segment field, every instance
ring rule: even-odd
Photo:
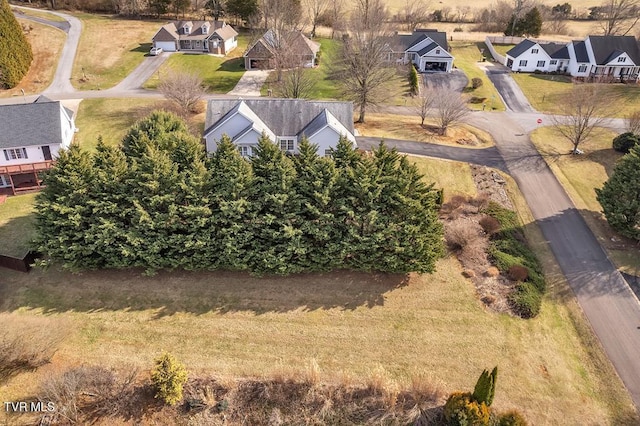
[[[417,141],[453,146],[471,148],[485,148],[494,145],[491,135],[479,129],[466,125],[462,125],[448,128],[446,136],[440,136],[427,130],[420,125],[420,118],[417,112],[412,115],[387,114],[373,113],[367,114],[367,118],[365,123],[356,123],[355,127],[362,136],[378,137],[382,139],[389,138]],[[471,145],[467,143],[463,145],[458,143],[459,140],[472,141],[477,145]],[[424,125],[432,125],[433,123],[428,117]]]
[[[306,371],[311,363],[318,363],[321,380],[360,383],[377,380],[388,386],[406,386],[414,377],[422,377],[448,392],[472,387],[481,369],[499,365],[500,373],[495,408],[502,410],[518,407],[533,424],[580,424],[634,424],[638,421],[631,410],[629,398],[599,349],[572,298],[566,298],[566,287],[555,272],[550,274],[552,289],[538,318],[527,321],[488,312],[476,298],[473,285],[461,276],[460,266],[453,257],[438,261],[436,274],[403,276],[342,272],[259,278],[237,273],[162,272],[150,278],[138,271],[105,271],[70,274],[53,269],[25,274],[3,271],[0,309],[16,321],[36,318],[54,327],[63,322],[69,330],[52,364],[19,376],[0,387],[2,400],[16,400],[33,395],[41,378],[66,366],[83,363],[117,367],[136,366],[146,372],[158,352],[169,350],[185,363],[192,374],[213,374],[222,378],[287,376]],[[427,159],[413,158],[423,172],[450,191],[475,194],[466,164]],[[534,241],[551,273],[554,266],[541,238]],[[537,227],[525,221],[528,234],[535,235]],[[518,204],[523,203],[514,186],[510,186]],[[525,209],[520,217],[531,218]]]
[[[511,75],[518,84],[534,108],[544,112],[559,113],[563,111],[559,101],[571,90],[572,85],[570,77],[559,75],[552,75],[521,73],[512,73]],[[607,95],[613,95],[618,101],[612,107],[612,114],[619,117],[623,117],[634,111],[640,110],[640,85],[614,84],[606,84],[602,85],[603,89]]]
[[[571,148],[570,144],[560,139],[552,128],[542,128],[535,131],[532,135],[532,140],[585,219],[590,228],[616,265],[621,269],[628,273],[640,276],[640,250],[637,245],[615,233],[608,225],[601,212],[601,207],[596,198],[595,188],[601,188],[612,172],[616,160],[622,155],[611,148],[611,141],[616,134],[607,130],[602,130],[598,136],[580,146],[585,155],[574,155],[568,154]]]
[[[151,47],[151,39],[163,23],[135,20],[119,19],[105,16],[86,14],[76,14],[83,24],[83,28],[72,73],[72,83],[75,88],[81,90],[97,90],[111,88],[122,80],[141,63]]]
[[[19,85],[12,89],[8,90],[0,90],[0,97],[21,96],[23,90],[27,95],[41,92],[48,87],[52,80],[55,73],[58,61],[65,39],[65,34],[61,30],[24,19],[18,19],[19,22],[32,28],[26,35],[27,39],[31,45],[34,59],[27,74],[22,80]]]
[[[484,43],[464,42],[451,42],[451,52],[454,57],[454,65],[462,70],[470,81],[465,91],[469,97],[482,98],[486,99],[487,109],[492,109],[504,112],[505,108],[495,87],[486,75],[485,71],[478,66],[480,59],[482,55],[480,49],[486,50]],[[472,89],[471,84],[471,79],[477,77],[483,81],[483,85],[476,89]],[[470,103],[468,104],[471,109],[482,110],[482,102],[477,103]]]

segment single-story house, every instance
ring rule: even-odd
[[[203,138],[208,152],[214,152],[217,148],[217,143],[224,134],[228,135],[244,157],[253,156],[260,137],[265,134],[284,151],[291,154],[297,154],[299,142],[303,136],[318,147],[318,154],[322,156],[327,155],[336,147],[340,137],[345,136],[355,147],[356,141],[354,136],[353,117],[353,105],[349,102],[325,101],[310,101],[298,99],[279,99],[270,98],[241,100],[235,99],[210,99],[208,105]]]
[[[258,69],[272,69],[276,68],[276,56],[280,56],[281,66],[287,68],[299,66],[312,67],[316,65],[317,57],[320,48],[320,44],[309,39],[300,31],[292,31],[285,34],[279,35],[273,30],[268,30],[265,34],[252,44],[248,48],[244,54],[245,66],[245,70]]]
[[[537,42],[532,40],[526,39],[507,52],[505,65],[514,71],[529,72],[541,71],[546,72],[558,71],[567,73],[574,77],[598,79],[609,78],[615,80],[627,80],[638,81],[640,73],[640,49],[634,37],[630,36],[589,36],[583,40],[577,40],[565,44]]]
[[[449,52],[446,32],[440,32],[434,29],[417,29],[411,34],[404,35],[398,34],[391,38],[388,44],[388,60],[406,64],[410,62],[414,64],[419,72],[449,72],[452,70],[454,58]]]
[[[41,95],[33,103],[6,105],[0,106],[0,123],[3,123],[0,138],[0,188],[10,188],[13,194],[24,190],[37,189],[41,184],[38,173],[51,167],[60,149],[65,149],[69,147],[77,130],[75,126],[73,111],[66,108],[58,101],[53,101]]]
[[[234,28],[222,21],[173,21],[161,27],[152,39],[153,46],[161,48],[165,51],[171,52],[180,51],[208,53],[221,55],[225,55],[237,47],[237,38],[238,34]]]
[[[520,72],[531,72],[540,71],[544,72],[557,71],[566,71],[570,58],[567,46],[565,44],[537,42],[529,39],[525,39],[520,43],[506,53],[506,66],[513,71]]]

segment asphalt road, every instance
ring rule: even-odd
[[[490,120],[486,114],[477,114],[472,117],[473,124],[488,131],[494,136],[498,150],[506,162],[508,171],[515,179],[587,318],[635,403],[636,408],[640,407],[640,322],[640,303],[629,286],[608,258],[599,243],[562,187],[526,135],[524,129],[506,113],[494,113]]]
[[[517,84],[510,76],[508,71],[499,68],[497,69],[487,69],[487,75],[497,89],[507,108],[510,111],[522,113],[535,112],[529,103],[526,97]]]
[[[53,21],[38,17],[25,14],[20,12],[21,7],[12,5],[12,8],[16,8],[16,16],[20,18],[40,23],[46,25],[54,27],[59,29],[68,34],[70,27],[69,22],[65,21]],[[23,9],[28,9],[27,7]]]
[[[133,90],[138,89],[153,75],[168,58],[170,54],[165,52],[157,56],[146,56],[142,63],[138,67],[116,86],[111,89],[108,89],[107,92],[116,92]]]

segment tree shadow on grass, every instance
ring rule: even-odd
[[[0,311],[13,311],[22,307],[42,309],[46,313],[71,311],[90,312],[105,310],[156,310],[156,319],[179,312],[202,314],[210,312],[223,313],[245,311],[261,314],[273,312],[310,311],[328,309],[354,310],[359,307],[384,306],[385,293],[408,285],[408,277],[403,274],[381,274],[342,271],[284,276],[254,277],[246,273],[223,271],[208,272],[162,271],[154,276],[144,276],[141,270],[112,270],[90,271],[74,274],[54,268],[47,270],[36,268],[27,274],[2,269],[3,278],[0,282]]]
[[[140,43],[136,48],[129,50],[132,52],[136,52],[147,53],[147,56],[152,47],[152,43]]]
[[[32,248],[31,240],[33,236],[34,222],[35,218],[33,213],[13,218],[0,226],[0,254],[18,258],[23,258]],[[2,269],[0,269],[0,283],[1,279]]]

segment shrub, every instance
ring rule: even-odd
[[[187,380],[187,372],[183,364],[169,353],[165,353],[155,360],[155,367],[152,373],[151,380],[156,392],[155,397],[160,399],[169,405],[174,405],[182,399],[183,393],[183,387]]]
[[[444,414],[447,424],[451,426],[481,426],[488,425],[490,415],[489,408],[483,403],[473,402],[471,393],[453,392],[449,397],[444,407]]]
[[[499,221],[502,229],[506,230],[519,227],[517,215],[514,211],[507,209],[494,202],[490,202],[486,209],[483,209],[483,213],[493,217]]]
[[[480,237],[477,230],[474,227],[472,222],[464,220],[458,220],[449,224],[445,230],[445,239],[449,247],[453,250],[463,250],[477,241]]]
[[[0,43],[0,89],[7,88],[12,88],[19,84],[28,71],[33,58],[31,46],[27,40],[20,25],[14,15],[7,1],[0,0]]]
[[[410,92],[412,96],[418,95],[419,91],[419,77],[416,68],[412,65],[411,64],[409,74]]]
[[[479,220],[479,224],[482,228],[485,233],[490,236],[496,234],[500,229],[500,222],[496,219],[490,216],[484,216]]]
[[[629,153],[632,148],[640,143],[640,136],[630,132],[626,132],[619,135],[614,138],[612,142],[613,149],[617,151],[625,153]]]
[[[525,281],[528,277],[528,270],[526,267],[519,265],[512,265],[508,270],[507,274],[508,278],[512,281]]]
[[[510,300],[517,313],[524,318],[532,318],[538,315],[540,311],[542,300],[541,294],[533,284],[526,282],[517,285],[516,290],[510,295]]]
[[[519,411],[515,410],[511,410],[502,414],[498,417],[497,426],[527,426],[528,424],[523,415]]]
[[[495,394],[498,369],[496,365],[490,374],[488,370],[483,370],[475,386],[472,396],[473,401],[484,404],[488,407],[492,404]]]
[[[483,83],[482,79],[478,77],[474,77],[471,81],[473,90],[474,89],[478,89],[476,88],[482,87]]]
[[[4,325],[0,334],[0,383],[21,372],[34,370],[50,362],[59,345],[66,335],[67,331],[66,324],[46,318],[22,318],[9,314],[1,314],[0,323]]]

